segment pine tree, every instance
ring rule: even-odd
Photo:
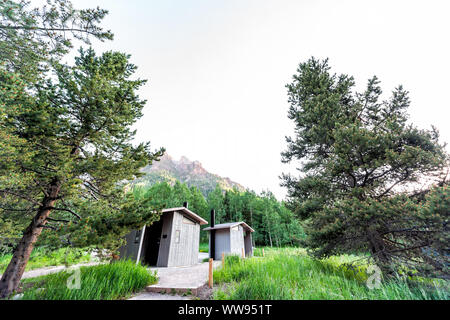
[[[13,257],[0,282],[0,296],[5,297],[16,289],[35,243],[44,228],[57,231],[62,228],[61,223],[69,223],[66,231],[86,229],[68,241],[83,243],[103,239],[120,238],[127,228],[135,227],[153,220],[157,214],[152,210],[143,210],[145,206],[136,204],[131,197],[126,197],[121,182],[132,179],[140,175],[139,169],[162,155],[163,150],[152,152],[148,142],[133,146],[130,142],[136,132],[130,128],[141,115],[145,101],[140,99],[136,92],[146,81],[131,78],[137,67],[128,61],[130,56],[122,53],[107,52],[98,57],[92,49],[85,51],[81,49],[74,66],[55,65],[56,80],[44,79],[37,82],[34,93],[20,91],[21,99],[15,96],[14,101],[24,102],[19,104],[17,109],[7,109],[1,122],[2,129],[20,142],[16,145],[13,153],[1,153],[0,163],[5,164],[0,169],[0,177],[13,176],[17,179],[3,179],[0,191],[4,204],[20,200],[22,208],[13,207],[4,209],[8,211],[21,210],[25,218],[34,215],[14,251]],[[100,236],[93,238],[85,232],[96,226]]]
[[[312,58],[306,62],[300,64],[292,82],[287,87],[290,106],[288,115],[295,125],[295,137],[287,137],[288,149],[282,153],[283,162],[302,161],[301,176],[282,175],[283,185],[288,188],[288,206],[299,216],[309,222],[310,247],[317,256],[322,257],[354,249],[368,250],[380,264],[391,264],[401,243],[393,244],[398,224],[391,214],[381,215],[371,207],[365,207],[367,203],[374,204],[387,201],[405,187],[412,188],[414,183],[424,178],[440,174],[445,164],[447,156],[443,148],[439,143],[437,130],[420,130],[408,122],[407,110],[410,103],[407,92],[400,86],[395,89],[389,99],[381,101],[382,91],[376,76],[369,80],[366,90],[362,93],[354,93],[355,80],[347,75],[331,74],[327,60],[321,61]],[[406,216],[404,220],[415,219],[413,211],[397,208],[397,214]],[[356,202],[365,208],[360,215],[351,210]],[[410,232],[410,240],[415,236]]]
[[[17,1],[5,0],[0,2],[0,65],[6,70],[19,75],[22,80],[33,83],[37,78],[42,78],[51,67],[51,62],[60,60],[72,47],[73,40],[77,39],[89,44],[92,37],[100,40],[113,39],[113,33],[103,30],[99,24],[109,11],[99,8],[78,10],[73,7],[70,1],[64,0],[48,0],[42,7],[34,8],[30,7],[31,2],[23,0]]]
[[[214,190],[208,194],[207,201],[209,205],[209,210],[214,209],[215,211],[216,216],[215,220],[216,224],[217,224],[225,222],[226,213],[225,209],[224,198],[224,191],[222,190],[218,184],[217,184]]]

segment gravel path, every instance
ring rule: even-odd
[[[209,253],[205,252],[207,253],[203,252],[199,252],[198,260],[200,260],[197,262],[202,263],[204,259],[209,258]]]
[[[21,279],[32,278],[50,274],[59,272],[68,269],[64,266],[54,266],[52,267],[48,267],[36,269],[24,272],[24,273]],[[86,263],[73,265],[68,268],[87,266],[91,266],[96,265],[101,263],[99,262],[89,262],[91,263]],[[2,275],[0,273],[0,279]]]

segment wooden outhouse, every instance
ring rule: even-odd
[[[208,222],[187,208],[187,204],[183,207],[171,208],[162,210],[161,220],[153,222],[150,226],[145,226],[140,230],[134,230],[126,236],[126,245],[119,249],[121,259],[130,259],[147,265],[161,267],[186,266],[197,264],[198,262],[200,231],[200,225],[208,224]]]
[[[214,225],[213,222],[210,227],[205,228],[204,230],[209,231],[209,247],[210,257],[216,260],[220,260],[223,252],[226,255],[234,254],[241,256],[243,251],[244,251],[246,257],[250,257],[253,255],[252,238],[251,233],[255,231],[244,222],[233,222]]]

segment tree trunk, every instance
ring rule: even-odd
[[[269,229],[269,233],[268,231],[269,236],[270,246],[272,247],[273,246],[272,241],[271,232],[270,231],[270,227]]]
[[[252,217],[252,210],[250,207],[250,225],[254,227]],[[255,242],[254,237],[252,237],[252,246],[255,247],[256,247],[256,243]]]
[[[53,207],[60,190],[60,186],[59,182],[55,181],[50,185],[48,196],[44,197],[42,204],[33,220],[24,232],[22,238],[15,249],[11,260],[0,281],[0,298],[6,298],[16,290],[19,284],[29,259],[35,243],[42,231],[43,227],[47,223],[47,218],[51,212],[49,208]]]
[[[383,240],[378,233],[374,231],[368,230],[367,232],[369,243],[369,248],[375,260],[381,264],[382,265],[378,267],[382,267],[385,265],[390,262],[390,258],[386,250],[385,244]]]

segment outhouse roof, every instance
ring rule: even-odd
[[[254,232],[255,230],[249,226],[249,225],[242,221],[238,222],[234,222],[219,224],[217,224],[213,227],[209,227],[202,229],[205,230],[209,230],[224,229],[231,228],[235,226],[240,225],[242,224],[245,229],[251,232]]]
[[[184,207],[177,207],[175,208],[170,208],[164,209],[163,208],[162,213],[173,212],[178,211],[176,212],[181,212],[189,217],[193,219],[201,225],[209,224],[208,223],[208,221],[207,221],[196,214],[190,210]]]

